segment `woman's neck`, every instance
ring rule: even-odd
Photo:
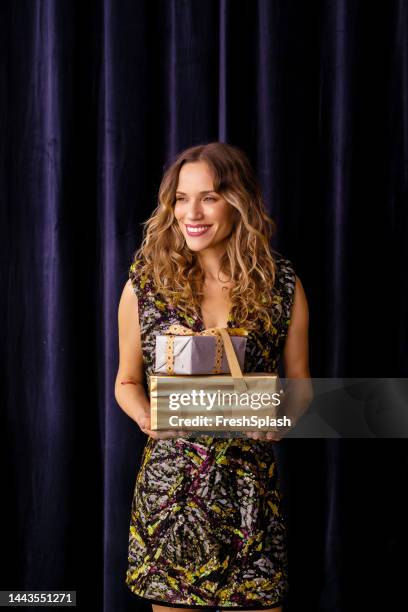
[[[226,249],[220,245],[221,248],[214,248],[206,250],[201,251],[198,256],[200,263],[205,275],[205,280],[208,282],[212,282],[219,281],[220,265],[222,257]],[[227,283],[227,280],[222,281]]]

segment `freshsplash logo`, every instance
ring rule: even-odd
[[[180,417],[176,414],[169,417],[169,426],[174,428],[195,427],[215,427],[241,428],[248,427],[260,429],[265,427],[270,428],[286,427],[291,427],[292,423],[290,419],[285,416],[278,418],[274,418],[268,415],[264,417],[260,418],[256,415],[236,417],[227,417],[220,415],[213,417],[199,415],[192,417]]]

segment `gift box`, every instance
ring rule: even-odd
[[[281,384],[277,373],[248,373],[243,375],[245,390],[237,389],[237,379],[225,374],[216,375],[178,376],[159,374],[150,375],[148,381],[151,411],[151,429],[155,431],[176,429],[188,432],[199,432],[214,436],[223,436],[222,432],[267,431],[273,430],[273,425],[267,420],[279,417],[279,404],[271,399],[273,395],[280,397]],[[253,416],[265,422],[261,425],[238,423],[245,416],[248,420]],[[191,402],[193,392],[197,399],[201,393],[205,402]],[[238,399],[244,392],[249,399],[241,405]],[[181,396],[190,397],[190,405],[180,401]],[[226,420],[218,424],[216,419],[221,416]],[[254,398],[256,402],[256,409],[250,408]],[[174,417],[184,420],[172,423]],[[208,396],[213,396],[212,404],[209,403]],[[269,405],[264,401],[268,397]],[[179,405],[173,405],[176,399]],[[191,422],[186,421],[190,417]]]
[[[199,332],[195,332],[181,325],[172,325],[164,334],[156,336],[155,359],[155,373],[186,375],[213,374],[228,374],[230,371],[222,340],[217,328],[212,328]],[[241,328],[227,328],[228,333],[231,337],[232,344],[241,369],[244,370],[245,354],[247,338],[247,331]]]
[[[225,328],[213,328],[216,335],[215,342],[220,341],[228,363],[229,374],[177,375],[173,373],[159,374],[149,374],[148,379],[151,413],[151,429],[156,430],[181,430],[203,432],[224,437],[226,432],[267,430],[276,427],[276,418],[281,399],[280,383],[276,373],[265,372],[244,374],[239,364],[233,341],[233,330]],[[170,360],[166,360],[166,366],[169,371],[174,365],[175,357],[170,348],[177,337],[177,333],[202,340],[211,335],[212,331],[194,332],[182,326],[172,326],[166,331],[169,335],[165,349],[166,358],[170,356]],[[220,369],[222,362],[217,345],[213,370]]]

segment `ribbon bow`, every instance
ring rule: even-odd
[[[235,328],[221,328],[215,327],[196,332],[185,326],[178,324],[172,324],[163,333],[169,336],[166,345],[166,369],[169,374],[174,374],[174,336],[215,336],[216,344],[215,363],[212,372],[213,374],[217,374],[221,372],[221,368],[224,344],[222,338],[223,331],[228,333],[231,336],[247,336],[248,332],[246,329],[237,327]]]

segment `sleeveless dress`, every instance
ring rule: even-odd
[[[149,603],[174,607],[240,610],[270,608],[281,605],[288,592],[287,532],[282,510],[282,499],[273,442],[245,437],[235,438],[222,438],[199,434],[195,437],[162,439],[147,438],[135,486],[131,511],[126,584],[133,594]],[[244,372],[276,372],[289,326],[296,279],[291,262],[275,252],[274,256],[277,266],[273,308],[280,317],[269,334],[262,329],[251,331],[247,337]],[[206,328],[199,317],[192,318],[169,304],[152,290],[149,280],[138,273],[139,261],[130,265],[129,276],[138,299],[139,317],[145,372],[154,374],[155,337],[174,323],[185,325],[198,332]],[[230,313],[228,327],[237,327]]]

